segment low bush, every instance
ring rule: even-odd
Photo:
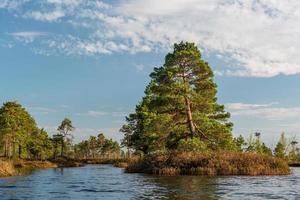
[[[206,175],[210,176],[229,175],[247,175],[251,176],[266,175],[285,175],[290,174],[290,169],[287,162],[281,159],[270,156],[253,153],[231,152],[209,152],[205,153],[189,152],[173,152],[169,153],[148,155],[138,160],[135,160],[129,163],[125,171],[131,173],[146,173],[160,175],[166,175],[170,176],[175,175]]]

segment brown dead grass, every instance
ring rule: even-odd
[[[16,160],[4,159],[0,159],[0,177],[12,176],[16,176],[25,174],[28,172],[36,169],[40,169],[53,168],[57,167],[57,164],[47,161],[34,161],[22,160],[18,159]]]
[[[15,161],[14,162],[14,166],[18,168],[36,169],[41,169],[52,168],[56,168],[57,166],[58,165],[49,161],[33,161],[21,160],[17,160]]]
[[[175,175],[198,175],[217,176],[240,175],[258,176],[261,175],[285,175],[290,174],[290,169],[287,162],[283,160],[270,156],[251,153],[229,152],[199,153],[188,152],[178,153],[174,153],[148,155],[141,159],[130,162],[125,172],[134,173],[146,173],[151,174],[172,176]]]
[[[13,162],[9,160],[5,160],[1,159],[0,162],[0,177],[13,176],[17,175],[17,171],[15,169]]]

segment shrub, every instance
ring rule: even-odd
[[[181,139],[179,142],[178,147],[179,151],[188,152],[192,151],[195,152],[202,152],[207,150],[207,147],[205,143],[198,138],[196,137],[192,138],[186,139]]]

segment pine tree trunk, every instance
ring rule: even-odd
[[[191,108],[190,101],[187,96],[186,98],[185,96],[186,109],[187,113],[187,117],[188,121],[187,121],[191,137],[193,137],[195,133],[195,128],[192,117],[192,113]]]
[[[190,100],[187,95],[188,95],[188,91],[186,90],[184,95],[185,95],[184,97],[186,106],[187,122],[190,133],[190,136],[193,137],[195,133],[195,127],[193,121],[192,115],[191,106]],[[187,84],[186,75],[184,71],[185,70],[184,67],[185,69],[185,64],[181,65],[183,66],[183,70],[182,75],[183,83],[186,84]]]
[[[21,144],[20,143],[19,146],[19,151],[18,149],[19,153],[19,157],[21,160],[22,148]]]
[[[15,160],[16,156],[16,146],[15,137],[13,138],[12,151],[12,156]]]
[[[8,157],[8,144],[7,140],[5,140],[4,153],[4,157]]]
[[[64,155],[64,139],[62,137],[61,148],[61,157],[65,156]]]
[[[57,146],[55,146],[54,151],[54,155],[53,156],[55,161],[57,157]]]

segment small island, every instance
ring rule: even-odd
[[[230,113],[226,112],[223,105],[217,103],[217,86],[214,80],[214,74],[209,64],[202,59],[200,51],[194,43],[182,42],[174,45],[174,50],[166,55],[164,65],[155,69],[150,75],[151,80],[145,91],[145,95],[141,102],[136,106],[135,112],[126,118],[127,123],[120,130],[126,134],[122,144],[143,156],[136,161],[130,162],[125,171],[130,172],[139,172],[162,175],[208,175],[212,176],[221,175],[286,175],[290,173],[287,161],[283,159],[286,146],[281,140],[275,150],[275,157],[272,153],[272,150],[260,141],[260,133],[256,133],[254,141],[251,137],[248,143],[248,147],[244,150],[245,141],[243,137],[233,138],[232,133],[233,124],[229,121]],[[293,152],[297,153],[294,147]]]

